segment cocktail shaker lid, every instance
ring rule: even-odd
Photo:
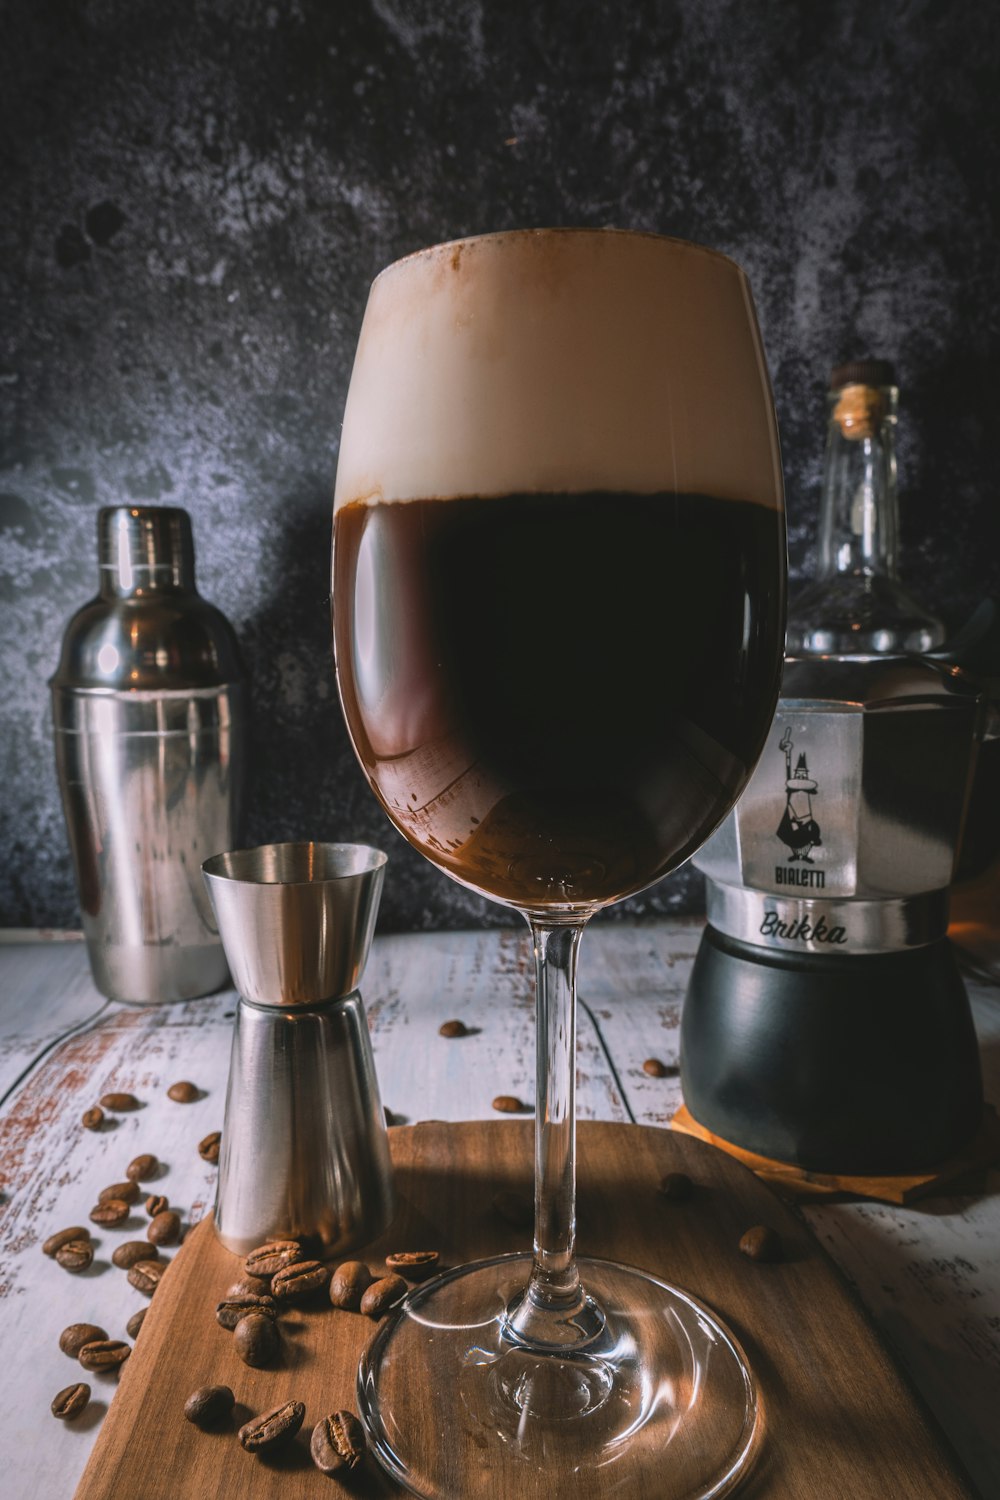
[[[143,588],[174,587],[193,590],[195,586],[193,537],[190,516],[180,507],[122,505],[101,508],[98,514],[98,552],[102,591],[128,596]]]
[[[194,581],[194,547],[189,513],[179,507],[115,506],[100,509],[97,519],[100,592],[71,617],[64,634],[59,664],[50,684],[54,691],[89,692],[188,692],[241,683],[245,676],[235,632],[223,614],[197,594]]]

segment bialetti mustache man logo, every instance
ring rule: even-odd
[[[792,767],[793,743],[790,728],[786,727],[779,748],[785,755],[786,774],[785,787],[785,807],[775,834],[790,851],[786,866],[777,866],[775,870],[776,884],[821,889],[825,886],[824,872],[813,869],[788,869],[787,865],[798,864],[813,865],[812,851],[822,846],[821,830],[813,812],[813,798],[819,795],[818,783],[810,774],[805,753],[800,753],[794,771]]]

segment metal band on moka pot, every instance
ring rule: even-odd
[[[706,917],[716,930],[739,941],[777,951],[847,957],[888,953],[926,946],[945,937],[948,920],[948,891],[943,890],[890,900],[833,900],[788,898],[745,888],[725,886],[710,880],[706,884]]]

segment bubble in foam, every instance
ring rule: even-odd
[[[765,361],[746,277],[734,263],[718,253],[666,237],[622,231],[528,230],[460,240],[418,252],[386,268],[372,285],[352,373],[337,473],[335,503],[458,496],[595,491],[704,493],[774,506],[781,497],[780,461]]]

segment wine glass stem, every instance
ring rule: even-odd
[[[575,1042],[576,1004],[575,988],[577,955],[585,921],[552,924],[529,915],[536,967],[537,1007],[535,1162],[535,1236],[531,1277],[525,1292],[508,1308],[507,1331],[518,1342],[540,1348],[581,1348],[601,1330],[604,1320],[582,1288],[575,1258],[576,1215]]]

